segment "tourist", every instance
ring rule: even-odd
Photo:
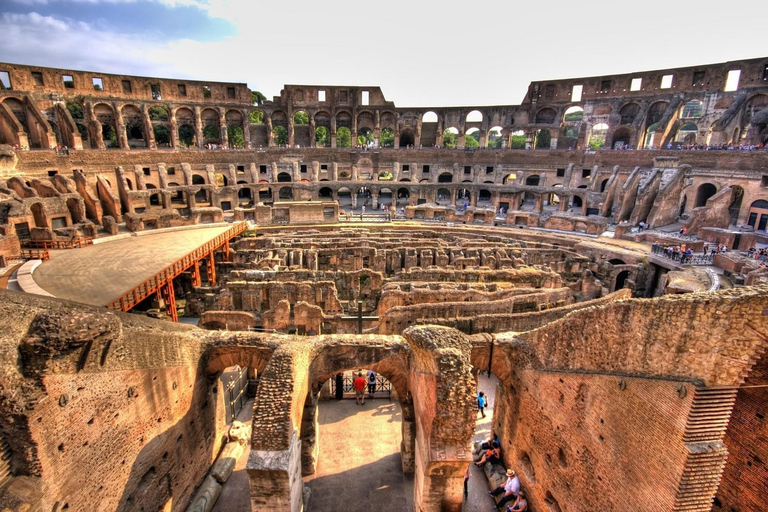
[[[485,464],[489,462],[492,464],[498,464],[501,462],[500,451],[500,443],[496,440],[492,442],[492,447],[484,452],[480,460],[475,463],[478,467],[482,467]]]
[[[500,507],[512,500],[516,500],[518,495],[520,492],[520,483],[518,478],[515,474],[515,470],[511,469],[507,469],[507,480],[503,486],[500,486],[493,490],[488,492],[488,494],[495,497],[503,493],[505,494],[502,498],[493,508],[498,511]]]
[[[523,491],[521,490],[518,495],[517,499],[512,505],[507,508],[507,512],[523,512],[527,510],[527,500],[525,500],[525,496]]]
[[[368,391],[371,399],[373,399],[375,394],[377,376],[375,372],[371,370],[369,370],[367,375],[368,379]]]
[[[343,399],[344,386],[343,379],[343,372],[338,372],[335,377],[335,396],[337,400]]]
[[[478,409],[482,416],[482,419],[486,417],[484,410],[487,404],[487,400],[484,394],[484,392],[480,391],[477,398],[478,404]]]
[[[364,400],[365,398],[364,393],[366,386],[366,380],[362,377],[362,372],[358,372],[357,376],[353,382],[353,386],[355,390],[356,404],[360,405],[364,405]]]

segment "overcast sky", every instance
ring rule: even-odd
[[[436,106],[520,104],[531,81],[668,68],[768,56],[768,12],[763,1],[745,0],[733,4],[671,0],[619,1],[615,0],[545,1],[436,2],[421,0],[362,1],[250,0],[0,0],[0,61],[83,70],[161,77],[243,82],[270,98],[279,94],[283,84],[380,85],[387,99],[399,106]]]

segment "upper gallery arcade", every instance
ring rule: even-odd
[[[0,63],[0,143],[26,148],[119,149],[204,147],[209,144],[253,148],[278,146],[303,147],[342,147],[362,144],[377,147],[415,147],[581,149],[666,147],[670,144],[753,145],[768,143],[768,57],[699,66],[604,76],[532,82],[520,105],[402,108],[387,100],[379,87],[300,85],[286,85],[280,95],[256,105],[247,84],[140,77]]]

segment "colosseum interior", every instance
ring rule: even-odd
[[[0,509],[4,511],[326,511],[332,497],[349,495],[326,461],[349,449],[348,439],[329,440],[324,412],[354,395],[350,382],[358,370],[378,373],[377,387],[366,406],[396,409],[393,461],[401,482],[401,502],[387,505],[386,484],[369,497],[382,510],[448,511],[479,510],[493,505],[486,492],[505,482],[505,468],[515,469],[531,512],[615,511],[740,512],[763,511],[768,480],[768,149],[768,57],[694,67],[531,83],[520,105],[398,108],[378,87],[286,85],[279,96],[256,104],[247,85],[128,76],[0,63],[0,334]],[[499,437],[501,460],[474,468],[472,443],[493,433]],[[476,394],[482,384],[494,400],[481,433]],[[468,504],[464,489],[466,473],[483,500]]]

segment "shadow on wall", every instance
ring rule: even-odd
[[[171,427],[148,442],[142,449],[132,464],[129,478],[117,507],[118,512],[154,511],[163,509],[171,502],[173,510],[179,510],[188,503],[211,465],[221,440],[216,438],[216,413],[219,394],[209,391],[208,379],[204,378],[202,361],[197,368],[194,392],[187,413]],[[153,389],[150,383],[143,389]]]

